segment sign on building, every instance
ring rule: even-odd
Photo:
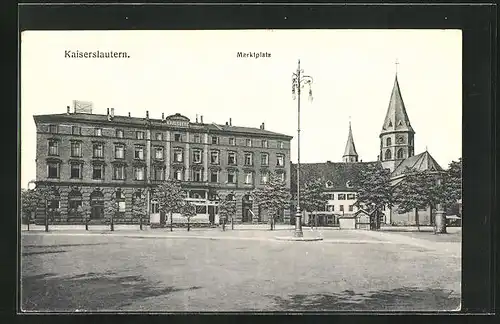
[[[90,114],[92,113],[93,103],[89,101],[87,101],[73,100],[73,104],[74,112],[77,113],[83,113]]]

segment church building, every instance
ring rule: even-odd
[[[427,150],[415,156],[415,132],[411,124],[402,96],[398,78],[396,73],[393,87],[388,106],[380,134],[380,153],[376,161],[364,162],[358,160],[359,156],[356,149],[350,121],[348,135],[342,162],[310,163],[301,163],[301,179],[305,182],[319,178],[324,184],[324,190],[328,198],[324,214],[329,223],[337,223],[339,217],[355,214],[358,210],[354,205],[356,201],[356,189],[351,185],[368,165],[374,165],[391,170],[391,184],[397,186],[404,178],[404,172],[407,166],[418,171],[430,170],[435,171],[444,171]],[[416,225],[416,212],[400,213],[396,206],[391,209],[387,208],[383,210],[385,224],[404,225]],[[418,211],[419,225],[431,225],[432,221],[430,207]],[[296,164],[292,165],[291,185],[292,193],[296,192]],[[306,224],[309,218],[306,212],[303,220]]]

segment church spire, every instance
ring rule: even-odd
[[[397,74],[396,74],[388,108],[382,129],[382,133],[397,131],[406,131],[414,133],[410,123],[402,97]]]
[[[348,137],[343,157],[343,162],[358,162],[358,155],[356,151],[352,133],[351,125],[351,121],[349,121],[349,130]]]

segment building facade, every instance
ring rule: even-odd
[[[147,212],[153,220],[159,217],[164,221],[165,215],[160,215],[157,204],[152,198],[153,189],[168,178],[180,180],[189,200],[197,206],[197,219],[203,222],[216,222],[218,218],[218,198],[233,192],[237,207],[235,222],[256,222],[265,221],[258,208],[253,203],[249,193],[255,188],[264,185],[272,172],[279,174],[289,189],[290,185],[290,136],[266,130],[263,122],[258,128],[233,126],[230,121],[225,124],[203,123],[203,117],[193,122],[179,113],[158,119],[149,118],[149,113],[143,118],[115,115],[113,107],[104,115],[75,112],[68,107],[66,114],[34,115],[36,127],[36,178],[37,188],[50,187],[54,198],[50,203],[52,223],[69,223],[82,221],[75,211],[86,200],[91,205],[91,222],[105,221],[104,202],[114,196],[119,204],[119,212],[114,220],[118,223],[136,223],[132,213],[132,201],[135,194],[147,197]],[[36,218],[37,222],[44,222],[46,207],[40,206]]]

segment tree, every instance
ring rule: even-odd
[[[381,167],[380,165],[367,165],[365,169],[361,170],[359,176],[352,181],[353,187],[358,191],[357,200],[354,205],[358,207],[365,205],[369,212],[376,216],[374,221],[376,229],[380,228],[380,220],[379,215],[384,207],[389,207],[390,209],[393,205],[393,188],[390,182],[390,171]]]
[[[327,202],[328,198],[326,194],[323,189],[324,187],[322,181],[318,179],[306,183],[302,192],[301,202],[301,206],[302,210],[306,210],[310,213],[312,213],[324,210],[325,206]],[[315,216],[313,220],[317,221]]]
[[[114,232],[114,218],[119,211],[119,204],[115,197],[115,195],[111,195],[111,198],[107,201],[105,201],[104,213],[110,218],[110,230]]]
[[[89,216],[91,212],[91,209],[90,202],[86,201],[82,201],[82,203],[77,209],[77,215],[84,220],[85,224],[85,230],[88,230],[88,224]]]
[[[143,228],[143,218],[147,216],[147,203],[146,198],[141,191],[137,191],[134,195],[132,201],[132,211],[133,217],[138,218],[141,231]]]
[[[271,230],[274,230],[275,220],[279,213],[281,211],[289,205],[290,201],[290,194],[289,189],[286,188],[285,184],[278,175],[271,173],[268,181],[263,187],[252,190],[252,197],[262,209],[267,210],[270,218],[270,222]]]
[[[50,206],[50,202],[54,201],[56,198],[56,192],[54,188],[52,187],[42,187],[36,189],[37,195],[39,195],[40,199],[44,204],[45,208],[45,231],[48,232],[49,228],[49,213],[53,213],[55,210]]]
[[[444,201],[445,194],[443,181],[443,174],[438,172],[426,170],[424,171],[417,171],[407,167],[404,173],[405,175],[404,179],[396,185],[394,193],[395,203],[398,203],[398,209],[403,212],[408,212],[415,209],[415,221],[418,228],[420,230],[419,225],[420,226],[418,210],[422,208],[430,207],[431,220],[433,216],[432,211],[441,203]]]
[[[193,217],[197,215],[196,206],[191,203],[188,201],[184,201],[184,202],[181,208],[181,215],[187,218],[187,231],[190,231],[190,221],[191,217]]]
[[[443,203],[445,208],[448,209],[452,207],[462,198],[462,160],[460,157],[457,161],[453,161],[449,164],[448,168],[445,173],[443,178],[444,192],[444,201]]]
[[[186,196],[185,192],[182,190],[181,185],[179,180],[169,179],[163,183],[158,186],[154,192],[154,199],[158,202],[159,210],[165,213],[170,215],[170,230],[173,231],[173,213],[180,212],[183,205],[184,200]]]
[[[236,213],[236,201],[234,198],[234,192],[232,192],[222,197],[219,203],[219,214],[222,219],[223,230],[225,230],[225,223],[227,219],[231,219],[231,224],[233,224],[233,218]]]
[[[22,189],[21,194],[21,214],[23,217],[24,221],[27,225],[28,232],[30,228],[30,223],[32,218],[32,214],[35,213],[40,202],[40,196],[36,190],[30,190]]]

